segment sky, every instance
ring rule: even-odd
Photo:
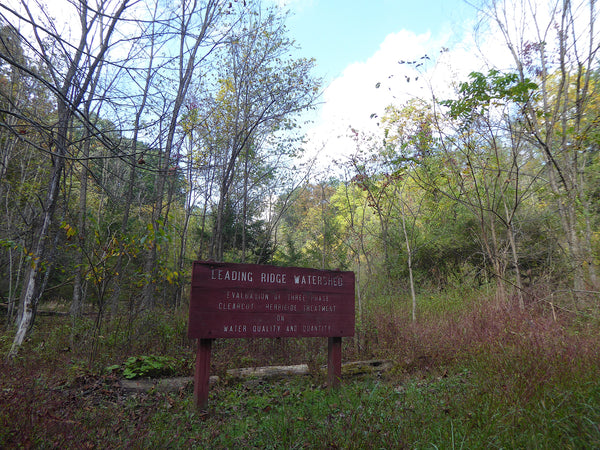
[[[303,54],[317,58],[320,73],[328,79],[340,76],[346,67],[355,62],[363,62],[375,54],[388,35],[405,30],[418,34],[430,33],[432,35],[448,34],[452,29],[461,28],[464,24],[464,17],[473,14],[472,9],[462,0],[290,0],[286,6],[293,12],[287,23],[291,35],[301,47]],[[402,49],[398,48],[398,54],[402,55]]]
[[[431,98],[432,92],[450,95],[449,80],[465,80],[469,72],[481,68],[482,58],[474,53],[471,34],[477,12],[463,0],[276,0],[292,12],[286,24],[290,35],[300,48],[299,55],[316,59],[315,75],[324,78],[324,89],[319,108],[310,117],[313,123],[305,128],[309,141],[306,147],[309,156],[319,153],[319,166],[330,173],[333,160],[343,160],[354,152],[355,146],[349,136],[351,127],[358,130],[378,132],[378,119],[390,103],[401,104],[412,98]],[[417,61],[408,65],[406,61]]]
[[[476,10],[464,0],[261,0],[278,5],[291,13],[287,21],[289,35],[299,47],[297,57],[311,57],[316,59],[315,75],[323,78],[323,90],[317,110],[304,117],[312,122],[303,129],[308,139],[305,149],[310,157],[318,153],[320,167],[333,168],[332,160],[343,160],[353,153],[355,145],[349,137],[351,128],[367,132],[381,132],[378,119],[384,114],[385,107],[393,103],[400,106],[413,97],[431,99],[432,93],[447,98],[452,92],[449,81],[465,81],[469,72],[482,69],[483,56],[475,51],[471,34],[476,14]],[[496,64],[499,59],[499,51],[489,50],[489,42],[486,53],[492,55]],[[415,61],[415,64],[398,64],[402,61]]]

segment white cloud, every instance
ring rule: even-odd
[[[314,125],[308,132],[310,149],[320,149],[320,161],[325,166],[330,166],[333,159],[342,159],[354,152],[355,145],[349,135],[349,127],[366,132],[377,132],[378,119],[383,115],[385,108],[391,104],[400,105],[412,98],[431,98],[431,83],[437,83],[437,79],[442,78],[448,79],[448,69],[440,67],[444,64],[445,54],[440,59],[440,51],[448,40],[448,35],[435,40],[429,33],[419,35],[405,30],[387,36],[376,53],[366,61],[349,65],[338,78],[334,79],[325,90],[322,105]]]
[[[435,38],[429,33],[418,35],[410,31],[404,30],[388,35],[376,53],[368,60],[349,65],[338,78],[334,79],[324,91],[323,102],[313,125],[308,131],[309,153],[319,151],[320,166],[331,170],[333,160],[343,160],[354,153],[356,145],[350,137],[350,126],[362,132],[382,133],[377,124],[386,107],[392,104],[400,106],[413,98],[431,100],[434,94],[438,99],[450,98],[454,91],[453,86],[458,82],[465,81],[471,71],[487,71],[488,61],[484,56],[492,55],[495,65],[506,69],[510,64],[510,58],[504,46],[492,37],[482,40],[477,46],[472,35],[465,35],[459,40],[449,33]]]

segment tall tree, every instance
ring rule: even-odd
[[[592,257],[590,245],[592,230],[589,197],[586,192],[586,182],[589,177],[590,157],[594,149],[590,145],[589,136],[598,132],[599,123],[597,109],[593,108],[597,95],[597,85],[594,78],[598,68],[597,57],[600,41],[596,30],[598,13],[596,1],[557,0],[546,2],[494,1],[486,11],[491,27],[499,32],[512,56],[521,81],[531,77],[539,86],[539,95],[531,100],[524,109],[524,125],[531,140],[545,160],[549,182],[563,228],[573,279],[573,290],[581,295],[589,286],[598,288],[598,268]]]
[[[212,234],[210,257],[222,261],[224,254],[223,238],[225,209],[237,181],[246,186],[240,190],[247,197],[250,172],[250,163],[265,160],[257,155],[269,149],[261,145],[266,142],[265,137],[293,127],[294,116],[311,107],[317,97],[319,82],[310,74],[315,61],[304,59],[293,59],[288,56],[294,44],[285,34],[283,17],[270,10],[264,16],[259,10],[254,14],[247,15],[239,25],[236,33],[223,49],[222,61],[216,82],[216,94],[203,97],[202,102],[204,120],[197,125],[203,141],[202,148],[215,156],[217,188],[216,214]]]
[[[171,98],[165,98],[165,109],[161,115],[161,122],[159,136],[160,159],[155,184],[155,202],[151,216],[152,238],[146,259],[145,271],[146,279],[143,292],[142,309],[154,307],[157,272],[157,244],[156,239],[160,234],[166,222],[165,205],[165,194],[169,194],[166,184],[172,174],[178,170],[173,158],[178,143],[176,139],[183,106],[194,78],[199,75],[199,66],[215,47],[216,42],[212,40],[219,20],[223,18],[226,1],[216,0],[209,0],[205,3],[191,2],[183,2],[171,12],[172,16],[167,20],[176,29],[179,36],[177,48],[178,52],[175,62],[177,69],[175,91]]]
[[[8,324],[13,321],[24,267],[31,256],[30,250],[33,246],[33,223],[39,209],[38,192],[42,189],[49,164],[43,153],[35,150],[47,142],[44,135],[30,122],[31,117],[52,115],[53,105],[49,98],[49,93],[41,80],[31,74],[43,69],[25,55],[23,38],[15,27],[8,25],[2,26],[4,19],[0,19],[0,54],[13,58],[14,64],[0,57],[0,196],[3,212],[0,216],[0,244],[7,250],[0,260],[0,267],[6,266],[6,276],[0,281],[0,285],[5,285],[8,292]]]
[[[165,41],[160,37],[164,35],[164,24],[158,20],[161,11],[157,1],[154,5],[149,5],[147,13],[150,20],[137,22],[139,39],[140,43],[139,47],[132,46],[131,50],[126,56],[126,61],[134,61],[134,67],[129,67],[121,73],[126,74],[120,84],[129,87],[129,96],[123,93],[123,97],[129,100],[128,108],[133,116],[133,122],[131,126],[131,137],[129,153],[127,160],[129,167],[123,201],[123,209],[118,238],[119,249],[115,266],[115,274],[114,285],[110,301],[112,314],[116,315],[124,281],[124,270],[126,251],[126,241],[129,230],[130,218],[138,174],[145,164],[144,154],[147,146],[140,142],[145,128],[142,118],[148,111],[149,98],[151,94],[151,87],[157,76],[157,55]],[[135,95],[131,93],[132,86],[135,86]]]
[[[450,116],[460,122],[454,136],[442,140],[446,161],[454,182],[454,189],[445,189],[444,192],[463,204],[474,214],[480,225],[481,242],[492,266],[500,297],[505,298],[506,271],[511,259],[514,272],[514,283],[520,308],[524,309],[523,289],[519,259],[519,250],[517,240],[517,215],[526,199],[532,195],[532,189],[539,180],[539,168],[537,174],[529,157],[528,146],[518,122],[522,121],[521,109],[530,99],[538,86],[528,79],[521,81],[515,73],[503,74],[491,69],[487,75],[478,72],[470,73],[470,81],[459,84],[459,99],[441,102],[449,108]],[[526,165],[530,165],[530,172],[523,170]]]
[[[53,161],[42,213],[36,232],[37,237],[32,250],[34,257],[24,279],[17,321],[17,329],[10,354],[15,355],[34,321],[37,304],[41,295],[40,285],[44,274],[44,265],[48,263],[49,247],[61,180],[67,159],[70,155],[69,128],[80,107],[111,44],[116,27],[128,5],[128,0],[101,2],[93,8],[88,3],[80,3],[75,6],[80,25],[78,42],[67,42],[56,23],[44,9],[22,0],[19,5],[20,11],[4,5],[0,6],[1,17],[9,23],[19,24],[18,29],[23,41],[29,43],[27,50],[44,68],[46,74],[29,72],[33,77],[38,77],[55,96],[56,122],[52,124],[41,122],[39,117],[29,117],[29,121],[47,136],[48,147],[44,149]],[[1,57],[9,64],[26,70],[14,54],[2,53]]]

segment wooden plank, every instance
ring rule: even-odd
[[[190,321],[194,323],[194,328],[188,331],[188,338],[242,338],[261,337],[265,338],[284,337],[315,337],[350,336],[354,334],[354,314],[339,315],[328,317],[287,314],[249,313],[231,313],[226,315],[215,313],[204,313],[200,311],[190,311]]]
[[[354,273],[347,271],[328,271],[313,269],[245,264],[202,262],[194,262],[188,328],[188,337],[193,338],[308,337],[353,336],[355,323]]]
[[[203,311],[224,313],[233,312],[268,312],[272,313],[285,312],[305,313],[328,312],[354,314],[354,302],[347,299],[352,293],[327,293],[311,290],[300,291],[285,289],[256,289],[235,287],[231,288],[194,286],[191,290],[192,308]]]
[[[272,266],[252,264],[222,263],[196,261],[193,266],[192,281],[192,286],[203,285],[208,282],[212,285],[218,285],[225,288],[230,287],[238,287],[266,289],[280,287],[305,290],[313,289],[324,292],[344,292],[349,293],[354,291],[354,273],[350,271],[336,271],[305,268]]]
[[[341,336],[353,336],[355,323],[355,280],[353,272],[243,264],[205,262],[197,261],[193,265],[188,324],[188,338],[199,339],[194,382],[194,398],[197,408],[205,408],[208,402],[211,343],[214,338],[289,337],[328,337],[328,382],[331,387],[337,386],[341,378]]]

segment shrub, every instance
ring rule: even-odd
[[[147,356],[138,356],[128,358],[123,365],[123,376],[128,379],[147,377],[157,377],[174,375],[175,369],[175,359],[165,356],[149,355]]]

